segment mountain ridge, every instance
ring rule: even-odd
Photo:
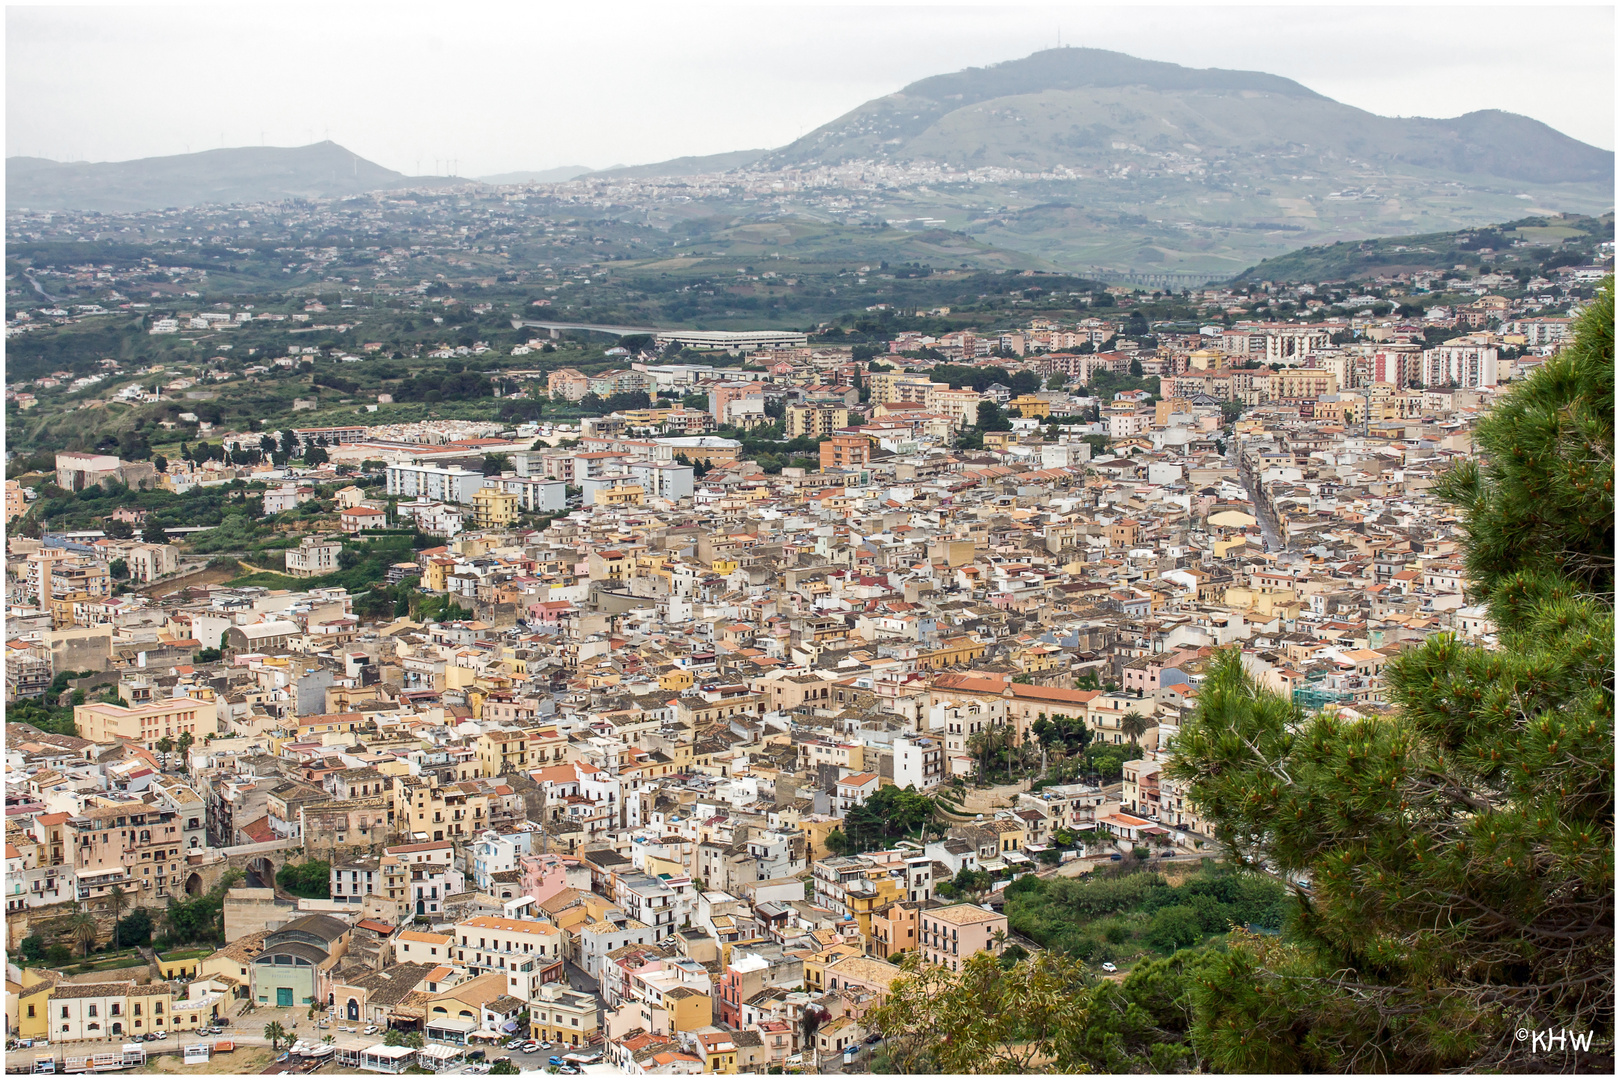
[[[329,140],[300,147],[235,147],[114,162],[62,162],[30,157],[6,158],[7,210],[86,210],[122,212],[206,204],[256,203],[301,198],[331,198],[406,187],[445,186],[467,181],[451,177],[412,177],[378,165]]]
[[[1256,72],[1192,68],[1095,49],[1066,48],[1041,51],[1020,60],[918,80],[893,94],[868,101],[763,158],[765,166],[830,165],[853,160],[903,161],[927,159],[957,166],[1056,167],[1112,154],[1120,141],[1149,149],[1244,152],[1291,148],[1296,155],[1313,152],[1341,161],[1362,160],[1375,167],[1400,166],[1546,183],[1613,183],[1614,154],[1578,141],[1537,120],[1499,110],[1478,110],[1456,118],[1386,117],[1335,101],[1288,79]],[[998,103],[985,124],[978,121],[990,103]]]

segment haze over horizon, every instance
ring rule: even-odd
[[[385,167],[409,174],[483,175],[580,165],[596,167],[781,145],[861,104],[924,77],[1017,59],[1060,41],[1197,67],[1248,69],[1291,78],[1328,97],[1381,115],[1447,117],[1488,108],[1524,114],[1602,149],[1614,149],[1613,8],[1599,5],[1539,8],[1429,8],[985,7],[895,5],[845,9],[742,5],[720,9],[621,7],[537,12],[473,6],[467,19],[445,26],[426,8],[390,9],[386,23],[368,9],[323,11],[319,37],[300,20],[265,19],[270,8],[246,3],[188,19],[154,18],[154,8],[12,8],[7,11],[7,153],[69,161],[117,161],[233,146],[305,144],[330,139]],[[1543,36],[1555,18],[1561,24],[1557,48],[1510,53],[1501,44]],[[186,64],[152,64],[154,54],[186,58]],[[131,124],[131,108],[145,108],[149,121]]]

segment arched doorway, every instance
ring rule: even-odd
[[[358,1021],[360,1017],[360,1007],[357,1000],[352,997],[348,999],[346,1007],[346,1018],[350,1021]]]
[[[187,895],[192,896],[200,896],[203,892],[203,880],[201,875],[196,872],[192,872],[187,878],[184,885],[184,890]]]
[[[268,858],[260,856],[251,860],[245,868],[246,882],[249,887],[266,888],[275,888],[275,866]]]

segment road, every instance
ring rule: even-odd
[[[510,320],[514,329],[520,329],[525,327],[560,331],[569,330],[597,332],[622,336],[634,334],[656,334],[664,331],[653,327],[634,327],[586,324],[517,319]]]
[[[1286,547],[1271,520],[1270,514],[1261,500],[1257,497],[1256,481],[1242,466],[1242,461],[1236,437],[1234,438],[1227,453],[1237,468],[1239,479],[1254,509],[1254,515],[1259,522],[1267,551],[1276,551]]]
[[[58,302],[56,298],[47,293],[32,275],[24,270],[24,276],[36,292],[48,302],[54,305]]]

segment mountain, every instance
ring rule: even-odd
[[[583,166],[565,166],[541,171],[524,171],[490,175],[477,178],[481,183],[495,185],[537,184],[565,182],[593,172],[591,168]]]
[[[863,105],[763,158],[764,166],[793,166],[863,160],[903,162],[929,160],[958,167],[1003,166],[1028,170],[1109,162],[1133,146],[1211,165],[1224,159],[1236,175],[1244,172],[1240,156],[1260,155],[1263,161],[1286,161],[1295,175],[1304,167],[1344,171],[1401,167],[1529,182],[1613,185],[1614,154],[1574,140],[1533,119],[1490,109],[1451,119],[1382,117],[1329,99],[1289,79],[1257,72],[1189,68],[1096,49],[1066,48],[1043,51],[1021,60],[924,79]]]
[[[1389,237],[1306,247],[1259,263],[1236,276],[1234,282],[1276,281],[1286,283],[1363,280],[1400,273],[1447,270],[1461,263],[1471,265],[1482,263],[1480,252],[1487,249],[1490,267],[1498,273],[1532,275],[1548,273],[1561,266],[1589,264],[1602,257],[1598,246],[1614,239],[1615,216],[1611,213],[1596,218],[1574,215],[1531,217],[1496,225],[1450,232]]]
[[[109,163],[62,163],[40,158],[14,157],[6,159],[6,209],[133,211],[211,203],[250,203],[299,198],[332,198],[383,189],[465,183],[457,178],[407,176],[377,165],[332,142],[326,141],[302,147],[244,147]]]
[[[766,156],[769,151],[759,150],[746,150],[709,155],[681,157],[662,162],[636,166],[619,166],[589,174],[588,178],[639,179],[658,177],[683,177],[724,172],[751,167]]]

